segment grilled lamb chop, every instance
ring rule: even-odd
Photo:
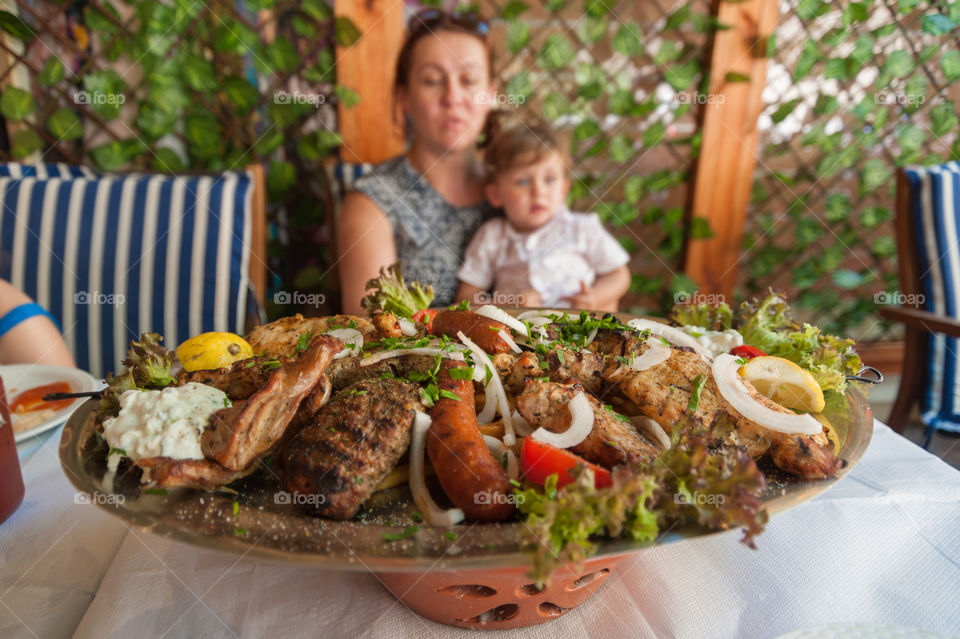
[[[548,375],[551,381],[562,382],[572,379],[579,381],[587,390],[594,394],[600,394],[604,386],[602,375],[605,363],[605,357],[602,353],[585,350],[575,351],[562,348],[554,348],[548,355],[547,361],[550,367]]]
[[[659,454],[659,449],[644,438],[629,421],[622,420],[605,409],[603,405],[588,393],[587,397],[594,412],[594,426],[589,436],[571,450],[589,460],[608,468],[625,464],[635,464]],[[516,399],[517,411],[534,427],[541,426],[553,432],[563,432],[570,426],[571,416],[567,404],[576,394],[584,390],[580,384],[564,384],[527,379],[525,390]]]
[[[278,366],[279,360],[262,357],[255,357],[238,361],[230,366],[217,369],[182,372],[177,378],[176,386],[182,386],[187,383],[194,382],[214,387],[222,391],[233,401],[247,399],[265,385],[269,379],[270,375]]]
[[[285,489],[291,493],[319,496],[313,502],[312,514],[339,520],[349,519],[383,481],[409,446],[415,410],[422,410],[417,387],[407,382],[391,379],[367,379],[338,394],[288,443],[279,456]]]
[[[272,372],[266,385],[243,402],[215,413],[201,436],[201,448],[206,458],[216,461],[229,470],[243,470],[276,445],[283,435],[305,397],[312,391],[337,352],[343,348],[343,342],[330,336],[314,337],[309,347],[294,360],[287,363]]]
[[[304,318],[300,313],[255,328],[245,337],[253,349],[254,353],[261,353],[267,357],[295,356],[298,352],[301,336],[305,334],[317,336],[335,328],[355,327],[363,336],[364,343],[378,340],[380,336],[370,321],[362,317],[350,315],[340,315],[318,318]]]
[[[210,490],[230,483],[253,472],[256,468],[255,463],[240,471],[230,471],[214,461],[195,459],[174,459],[167,457],[152,457],[137,459],[133,464],[145,470],[141,485],[145,488],[188,488],[204,490]]]
[[[843,466],[843,461],[837,458],[829,451],[826,436],[822,433],[810,437],[787,435],[765,428],[740,414],[723,399],[710,371],[710,367],[699,355],[674,348],[669,359],[644,371],[633,371],[612,359],[604,373],[604,378],[619,385],[621,392],[634,403],[640,413],[654,420],[669,433],[685,414],[693,391],[693,381],[698,375],[707,377],[701,390],[694,418],[711,430],[723,421],[725,415],[732,417],[734,426],[731,432],[715,433],[718,444],[740,448],[756,459],[768,454],[777,467],[805,478],[820,478],[830,476]],[[768,399],[744,382],[754,399],[772,409],[781,412],[792,412]]]

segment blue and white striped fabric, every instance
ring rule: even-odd
[[[369,172],[375,165],[371,163],[351,163],[341,162],[325,166],[333,202],[333,213],[335,223],[339,218],[340,207],[344,195],[352,189],[354,183]]]
[[[36,165],[13,163],[1,163],[0,168],[0,177],[11,177],[15,178],[34,177],[43,179],[50,178],[69,178],[80,177],[93,178],[99,176],[96,172],[84,167],[60,163],[47,163]]]
[[[214,176],[104,175],[97,177],[4,177],[0,171],[0,276],[31,296],[60,321],[66,342],[80,367],[98,375],[117,370],[126,353],[129,341],[150,330],[161,334],[170,349],[188,337],[208,330],[243,332],[248,286],[252,178],[246,173],[228,172]]]
[[[925,310],[960,320],[960,162],[951,162],[946,164],[926,167],[906,167],[905,172],[911,186],[911,202],[918,246]],[[931,334],[928,339],[926,379],[924,385],[925,392],[922,402],[922,418],[928,429],[928,437],[934,428],[960,433],[960,344],[960,340],[941,334]]]

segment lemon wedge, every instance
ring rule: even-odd
[[[825,407],[824,395],[814,377],[807,371],[792,361],[777,356],[760,356],[751,359],[739,369],[740,376],[754,386],[759,392],[773,401],[788,408],[813,413],[821,413]]]
[[[185,341],[177,347],[176,354],[184,369],[189,372],[222,368],[230,365],[237,361],[254,356],[252,346],[240,336],[229,332],[207,332],[195,336]]]

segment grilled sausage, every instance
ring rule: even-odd
[[[432,423],[426,436],[426,449],[441,485],[449,499],[471,519],[487,522],[507,520],[512,516],[515,507],[508,498],[511,490],[507,475],[486,445],[479,430],[474,406],[473,383],[472,379],[452,379],[449,371],[454,368],[464,369],[466,364],[444,359],[438,377],[439,389],[453,392],[460,400],[441,397],[431,410]]]
[[[505,324],[488,318],[471,311],[451,310],[441,310],[432,322],[432,332],[436,335],[444,335],[456,339],[458,331],[462,331],[466,336],[489,354],[505,353],[511,350],[509,346],[498,334],[498,330],[504,330],[509,336],[509,329]]]

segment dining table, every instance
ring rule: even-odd
[[[644,548],[621,562],[594,596],[563,616],[541,624],[513,630],[481,631],[442,625],[418,616],[388,591],[373,572],[333,570],[189,545],[130,525],[93,504],[68,481],[57,453],[62,427],[26,441],[17,446],[27,493],[21,506],[0,528],[0,637],[314,637],[466,637],[491,632],[492,636],[545,637],[960,637],[960,472],[874,419],[872,440],[859,464],[825,493],[771,517],[754,550],[743,544],[735,530]]]

